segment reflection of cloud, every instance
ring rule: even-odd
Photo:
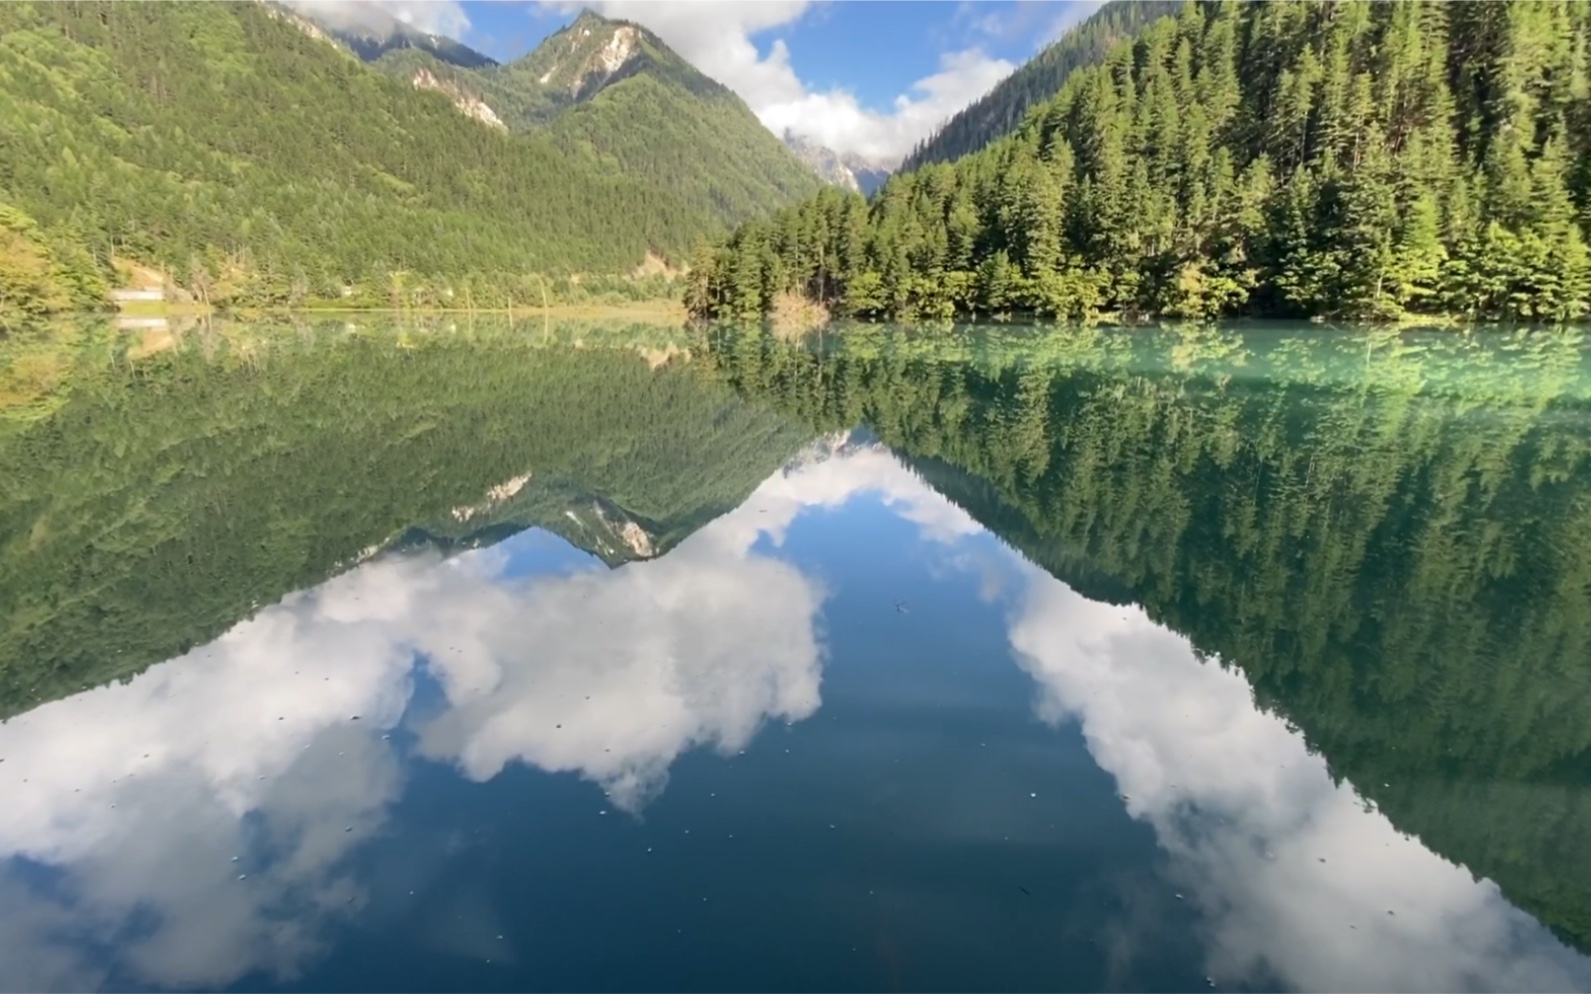
[[[1040,687],[1039,714],[1052,723],[1077,718],[1096,762],[1118,779],[1129,813],[1153,825],[1177,882],[1208,928],[1210,975],[1218,981],[1340,990],[1591,987],[1586,966],[1486,883],[1435,856],[1336,784],[1285,723],[1256,709],[1241,674],[1197,659],[1186,640],[1151,623],[1140,609],[1094,603],[990,544],[956,542],[978,526],[879,447],[830,444],[765,481],[746,502],[658,560],[555,576],[519,576],[510,545],[441,561],[431,555],[378,560],[263,611],[213,643],[128,682],[52,703],[0,726],[0,987],[38,990],[150,985],[219,987],[252,972],[288,979],[311,963],[326,922],[361,906],[366,891],[348,866],[353,848],[376,833],[402,788],[400,758],[381,734],[406,720],[416,727],[420,752],[483,781],[515,761],[591,779],[632,812],[663,786],[673,760],[698,745],[736,751],[771,717],[797,721],[818,709],[822,659],[816,625],[823,592],[792,566],[763,554],[805,509],[839,507],[861,494],[876,494],[944,553],[935,563],[975,569],[989,597],[1023,590],[1010,641]],[[425,940],[462,956],[480,953],[496,909],[477,897],[433,912]],[[923,813],[918,829],[983,832],[971,805]],[[418,659],[438,682],[443,699],[422,716],[408,712]]]
[[[1077,718],[1096,761],[1116,777],[1131,815],[1149,822],[1172,857],[1172,872],[1204,914],[1210,930],[1209,973],[1219,983],[1265,983],[1272,975],[1299,989],[1352,990],[1579,989],[1591,982],[1585,963],[1504,900],[1495,886],[1436,856],[1358,800],[1349,785],[1334,785],[1323,763],[1281,719],[1258,710],[1240,673],[1198,659],[1187,640],[1152,623],[1141,609],[1092,602],[1035,569],[1028,596],[1013,624],[1011,642],[1040,686],[1039,714],[1051,722]]]
[[[76,950],[97,946],[117,952],[111,975],[161,985],[220,987],[254,970],[289,978],[307,962],[325,916],[359,906],[362,890],[340,867],[352,849],[377,829],[400,790],[399,759],[381,734],[404,719],[417,658],[426,659],[445,692],[444,708],[420,726],[421,751],[485,780],[515,758],[549,770],[574,770],[613,791],[615,805],[636,807],[663,784],[671,761],[696,744],[741,748],[765,718],[803,719],[819,706],[818,588],[792,567],[751,550],[763,527],[744,509],[704,528],[663,560],[551,577],[511,577],[499,549],[442,560],[430,555],[372,561],[311,591],[291,595],[212,643],[119,685],[84,692],[0,725],[0,858],[0,988],[97,987],[107,976]]]
[[[349,727],[351,714],[361,711],[375,724],[395,722],[404,700],[405,665],[346,632],[315,645],[320,657],[303,654],[305,631],[315,625],[312,599],[292,598],[211,644],[118,686],[101,688],[46,705],[0,727],[0,779],[7,801],[0,823],[0,853],[12,857],[0,873],[0,902],[10,910],[1,933],[26,936],[27,955],[6,958],[7,983],[16,968],[24,980],[41,967],[57,974],[65,960],[46,938],[66,934],[81,942],[123,942],[123,967],[143,980],[165,985],[220,985],[255,967],[290,975],[312,946],[309,926],[316,915],[347,903],[352,884],[335,876],[335,865],[376,820],[397,785],[395,760]],[[24,872],[18,857],[66,874],[51,887]],[[249,874],[264,845],[271,848],[272,873]],[[125,935],[131,919],[157,923]],[[328,774],[337,776],[336,789],[321,787]]]
[[[790,522],[804,510],[815,508],[836,509],[859,495],[873,492],[901,517],[921,526],[923,538],[943,544],[983,530],[965,511],[926,485],[885,447],[877,444],[849,445],[842,436],[826,439],[785,469],[760,485],[738,513],[745,525],[768,532],[776,542],[781,541]]]
[[[800,720],[819,707],[819,650],[814,629],[821,593],[792,566],[748,551],[759,530],[742,509],[700,531],[662,559],[617,570],[527,581],[523,589],[499,585],[489,598],[442,588],[431,592],[426,610],[446,622],[425,628],[437,636],[420,635],[452,706],[422,730],[422,751],[436,758],[455,759],[471,779],[490,779],[514,758],[550,771],[574,771],[603,784],[619,807],[634,810],[662,785],[673,759],[694,745],[712,744],[727,752],[744,747],[765,717]]]

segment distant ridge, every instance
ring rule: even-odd
[[[971,153],[1016,130],[1031,107],[1055,95],[1073,70],[1099,63],[1114,44],[1133,35],[1150,22],[1176,13],[1184,4],[1179,0],[1112,0],[1070,30],[972,104],[960,111],[906,157],[897,171],[910,171],[931,163],[952,161]]]

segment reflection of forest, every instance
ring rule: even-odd
[[[527,326],[347,331],[342,325],[188,333],[156,344],[94,327],[15,335],[0,346],[0,715],[140,669],[214,637],[261,606],[340,571],[370,549],[419,541],[457,548],[491,541],[534,523],[612,561],[665,550],[743,498],[816,432],[867,424],[931,484],[1054,575],[1094,597],[1133,601],[1249,677],[1259,701],[1292,719],[1333,768],[1433,849],[1498,882],[1510,898],[1583,947],[1591,947],[1591,442],[1591,375],[1580,339],[1560,334],[1444,335],[1176,329],[1125,335],[1090,330],[941,336],[858,328],[821,349],[752,332]]]
[[[614,563],[632,554],[625,542],[655,554],[740,502],[807,440],[790,422],[744,403],[682,361],[660,329],[545,327],[539,322],[514,328],[483,324],[469,329],[373,328],[357,334],[337,325],[193,331],[157,347],[102,326],[46,329],[0,342],[0,717],[140,669],[207,641],[292,590],[320,582],[376,547],[425,541],[454,548],[494,540],[535,523]]]
[[[1458,338],[1395,332],[1290,334],[1259,328],[1242,333],[1176,329],[1125,335],[1086,331],[935,338],[869,330],[822,349],[732,330],[713,335],[710,359],[738,389],[823,431],[866,422],[930,483],[1055,576],[1094,597],[1132,601],[1248,677],[1261,704],[1285,714],[1340,775],[1433,849],[1500,883],[1507,895],[1583,948],[1591,946],[1591,458],[1591,382],[1579,336],[1541,333]]]

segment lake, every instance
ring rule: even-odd
[[[88,323],[19,331],[0,344],[0,990],[1591,990],[1591,347],[1579,332],[1369,330],[1277,325],[1148,328],[855,328],[804,339],[741,328],[690,330],[617,324],[354,320],[133,330]]]

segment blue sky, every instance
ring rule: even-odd
[[[951,114],[987,91],[995,82],[1100,5],[1098,0],[1043,2],[1036,0],[858,2],[854,0],[592,0],[587,4],[561,0],[367,0],[424,29],[450,35],[504,62],[519,56],[574,18],[582,6],[644,24],[706,73],[738,92],[771,130],[792,130],[841,151],[886,161],[897,158]],[[310,0],[319,8],[335,5],[353,12],[355,0]]]

